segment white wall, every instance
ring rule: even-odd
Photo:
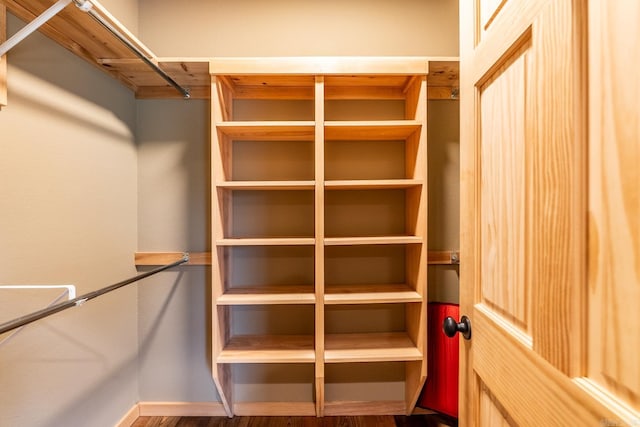
[[[34,34],[10,52],[8,73],[9,103],[0,113],[0,284],[74,284],[81,295],[136,274],[132,259],[137,240],[137,191],[135,129],[135,105],[132,94],[117,82],[39,34]],[[137,290],[133,287],[120,290],[29,326],[0,347],[0,426],[113,426],[138,399],[137,362]],[[14,313],[26,314],[33,307],[14,292],[8,302],[0,291],[0,299],[14,308]],[[9,35],[24,24],[10,16]],[[1,312],[0,323],[9,320]]]

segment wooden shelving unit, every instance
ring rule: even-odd
[[[377,413],[411,413],[426,377],[427,234],[426,113],[429,70],[454,62],[448,59],[410,58],[237,58],[211,60],[212,245],[211,262],[213,269],[212,363],[214,380],[229,416],[254,405],[262,407],[268,402],[243,402],[234,393],[234,365],[239,364],[314,364],[313,392],[307,399],[318,415],[348,413],[377,404]],[[391,399],[385,395],[342,401],[332,387],[340,382],[340,369],[328,368],[339,363],[369,368],[372,379],[389,366],[403,373],[403,389]],[[331,382],[325,382],[325,369],[331,370]],[[140,259],[149,263],[149,255],[139,254]]]

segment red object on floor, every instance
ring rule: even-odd
[[[428,303],[428,376],[418,402],[418,406],[458,418],[458,384],[459,370],[458,366],[459,350],[459,334],[453,338],[449,338],[444,334],[442,325],[445,318],[450,316],[459,321],[459,308],[457,304],[435,303]]]

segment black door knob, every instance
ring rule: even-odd
[[[471,337],[471,324],[470,319],[466,316],[462,316],[459,323],[453,318],[449,316],[444,319],[443,326],[443,330],[446,336],[451,338],[455,336],[457,332],[461,333],[464,339],[469,340]]]

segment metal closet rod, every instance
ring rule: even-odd
[[[181,93],[185,99],[190,99],[190,91],[180,85],[167,74],[156,64],[148,58],[134,45],[116,29],[93,10],[93,6],[89,0],[73,0],[80,10],[87,12],[92,18],[117,38],[137,56],[158,74],[168,83]]]
[[[189,261],[189,254],[185,253],[181,259],[172,263],[162,266],[141,274],[114,284],[80,296],[15,319],[0,325],[0,335],[49,316],[72,307],[79,306],[90,300],[155,274],[182,264]]]

